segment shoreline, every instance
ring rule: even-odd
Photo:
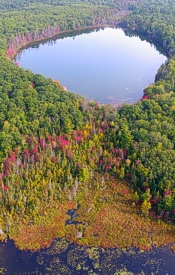
[[[31,224],[29,219],[24,225],[23,221],[13,224],[11,233],[6,235],[0,243],[7,242],[10,238],[14,243],[16,248],[20,251],[28,250],[35,252],[49,248],[55,239],[65,238],[69,244],[74,243],[81,247],[91,247],[107,249],[109,248],[122,249],[129,249],[133,247],[142,251],[150,251],[156,246],[157,248],[164,247],[168,247],[173,252],[175,252],[175,238],[172,233],[174,229],[174,224],[169,224],[159,220],[158,217],[146,216],[141,215],[139,208],[135,205],[130,205],[134,194],[127,182],[122,183],[117,180],[106,179],[105,188],[101,185],[100,189],[90,188],[88,196],[82,196],[80,200],[76,201],[74,200],[68,201],[66,197],[59,203],[55,203],[47,208],[45,218],[38,219],[37,224]],[[92,185],[102,177],[98,173],[92,181]],[[111,200],[106,200],[101,203],[100,198],[104,195]],[[79,194],[83,191],[84,185],[78,191]],[[73,216],[68,211],[72,211],[77,215]],[[139,229],[141,226],[144,233],[144,238],[142,233]],[[107,233],[104,233],[107,226]],[[91,207],[96,204],[95,208]],[[164,231],[164,235],[160,234]],[[126,193],[124,196],[124,189]],[[98,235],[96,234],[98,229]]]
[[[23,46],[22,46],[10,57],[9,57],[6,55],[7,58],[13,62],[14,62],[15,65],[18,66],[18,63],[15,64],[15,60],[14,60],[18,53],[23,51],[23,50],[28,48],[30,45],[34,45],[37,43],[47,42],[49,39],[53,39],[62,34],[70,33],[75,32],[86,30],[92,30],[109,27],[114,28],[119,28],[123,30],[124,32],[126,31],[130,31],[136,33],[139,37],[139,34],[146,37],[144,38],[150,40],[150,43],[157,43],[162,49],[165,53],[167,60],[164,62],[167,63],[171,57],[168,53],[165,47],[162,46],[158,41],[154,40],[150,37],[141,32],[136,31],[138,30],[129,29],[126,27],[121,25],[121,22],[117,24],[105,24],[92,26],[88,26],[80,28],[77,28],[73,30],[68,30],[60,31],[53,35],[37,40],[35,40],[31,42],[29,42]],[[125,104],[134,105],[138,102],[143,100],[145,95],[144,92],[144,88],[142,91],[143,94],[139,100],[135,102],[127,102],[111,104],[112,103],[102,104],[100,105],[106,106],[104,105],[111,105],[115,108],[120,108]],[[68,91],[67,87],[62,84],[59,80],[54,80],[53,78],[53,81],[57,83],[64,91]],[[156,83],[155,79],[153,83]],[[59,38],[60,37],[56,38],[59,39]],[[155,77],[156,79],[156,74]]]
[[[102,24],[104,25],[86,26],[88,27],[77,28],[73,30],[70,30],[60,31],[57,33],[53,35],[46,37],[42,39],[31,41],[33,42],[29,42],[24,46],[20,47],[11,57],[6,57],[10,60],[13,61],[14,59],[20,51],[28,47],[28,46],[39,42],[46,41],[49,39],[51,39],[57,36],[58,35],[66,33],[79,31],[88,29],[92,29],[109,27],[115,27],[115,25],[107,24]]]
[[[6,55],[7,58],[13,62],[18,53],[23,50],[29,47],[29,46],[39,42],[39,43],[43,41],[43,42],[49,40],[47,39],[52,39],[57,36],[61,34],[72,32],[80,31],[90,29],[102,28],[109,27],[115,27],[114,25],[106,24],[102,25],[100,25],[84,27],[75,29],[76,30],[71,30],[59,31],[59,32],[55,34],[42,39],[36,40],[28,43],[24,46],[20,47],[12,56],[13,57],[9,57]],[[61,89],[65,90],[63,91],[68,91],[67,87],[62,84],[59,80],[54,80],[53,78],[53,81],[59,85]],[[16,65],[18,66],[17,63]],[[121,104],[120,107],[122,106]]]
[[[13,61],[13,60],[20,51],[28,47],[28,46],[39,42],[46,41],[55,37],[58,35],[66,33],[71,33],[73,32],[91,29],[102,28],[109,27],[113,28],[117,27],[122,29],[124,31],[130,31],[136,33],[139,37],[139,34],[145,36],[145,38],[149,39],[151,43],[158,43],[158,44],[165,52],[168,61],[171,57],[168,53],[166,48],[165,48],[156,40],[155,40],[141,32],[136,31],[138,30],[129,29],[125,27],[120,26],[121,22],[120,23],[113,25],[115,24],[105,24],[92,26],[88,26],[80,28],[77,28],[73,30],[68,30],[60,31],[53,35],[46,37],[42,39],[31,41],[33,42],[29,42],[24,46],[20,47],[12,56],[13,57],[6,57],[10,60]]]

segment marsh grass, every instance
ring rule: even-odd
[[[77,193],[77,200],[68,200],[66,192],[61,202],[50,204],[50,207],[42,205],[39,210],[41,214],[34,217],[32,221],[26,217],[24,222],[18,218],[11,228],[9,234],[10,238],[14,240],[17,247],[21,250],[30,249],[28,250],[36,251],[42,248],[49,247],[55,238],[61,238],[65,236],[69,243],[76,243],[81,246],[109,248],[125,248],[134,247],[144,251],[149,250],[154,246],[164,246],[175,242],[174,228],[173,224],[164,222],[150,217],[143,216],[139,209],[133,202],[133,197],[134,193],[127,183],[111,178],[106,179],[105,184],[101,185],[101,174],[96,174],[87,188],[87,183],[80,184]],[[66,221],[71,217],[67,215],[67,211],[72,209],[76,210],[73,220],[66,224]],[[174,246],[170,248],[175,251]],[[84,192],[85,188],[88,192]],[[94,265],[98,265],[97,261]],[[62,249],[59,246],[58,250]]]
[[[69,217],[67,214],[67,210],[72,209],[76,204],[72,202],[72,203],[66,201],[64,204],[54,204],[54,207],[52,206],[44,209],[44,215],[37,216],[37,218],[32,221],[26,219],[25,222],[20,222],[20,218],[13,226],[10,233],[10,238],[14,240],[16,246],[21,250],[26,250],[36,251],[42,248],[48,248],[51,244],[55,238],[61,238],[65,236],[65,224]]]
[[[141,250],[150,250],[152,246],[163,246],[175,242],[174,230],[174,225],[143,216],[136,206],[132,204],[133,192],[126,183],[120,183],[115,180],[108,180],[106,183],[107,188],[100,188],[95,190],[92,188],[86,196],[82,197],[80,203],[81,207],[77,211],[77,217],[74,219],[79,222],[81,221],[84,227],[82,238],[75,240],[79,245],[84,245],[96,247],[110,248],[114,247],[119,248],[124,248],[133,247],[138,248]]]

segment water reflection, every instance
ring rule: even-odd
[[[25,49],[18,54],[15,60],[19,65],[36,73],[40,73],[48,77],[59,80],[68,90],[84,96],[88,99],[92,99],[100,103],[105,104],[109,103],[114,105],[124,103],[131,103],[139,101],[143,94],[143,89],[153,82],[157,71],[161,64],[165,62],[166,58],[165,54],[158,44],[151,46],[152,42],[148,39],[141,35],[136,35],[136,33],[114,28],[106,28],[104,29],[91,29],[59,34],[52,39],[31,45],[29,48]]]

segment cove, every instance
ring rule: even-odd
[[[165,62],[166,58],[165,53],[160,47],[153,45],[144,37],[121,29],[108,27],[104,29],[86,30],[67,33],[58,35],[52,39],[31,45],[27,48],[19,52],[15,58],[15,62],[25,69],[28,69],[35,73],[38,73],[55,80],[59,80],[68,90],[86,97],[88,100],[92,99],[102,104],[111,104],[116,105],[125,103],[133,103],[139,101],[142,97],[144,88],[154,81],[156,73],[161,64]]]

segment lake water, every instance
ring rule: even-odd
[[[143,89],[147,87],[150,83],[154,82],[155,75],[161,64],[165,62],[166,58],[165,53],[149,42],[143,37],[130,33],[125,32],[121,29],[111,28],[104,28],[106,29],[91,30],[67,33],[59,35],[53,39],[48,41],[36,44],[19,52],[15,59],[21,67],[28,69],[35,73],[39,73],[47,77],[60,81],[68,90],[84,96],[88,99],[93,99],[100,103],[120,104],[126,102],[130,103],[139,101],[143,94]]]
[[[65,239],[60,240],[55,240],[50,248],[41,250],[38,252],[33,253],[28,251],[20,251],[16,249],[12,241],[8,241],[7,243],[0,243],[0,274],[9,275],[88,275],[150,275],[174,275],[175,265],[175,255],[166,247],[157,249],[155,248],[148,252],[139,251],[133,248],[124,250],[116,249],[107,249],[83,247],[72,244],[68,244]]]

